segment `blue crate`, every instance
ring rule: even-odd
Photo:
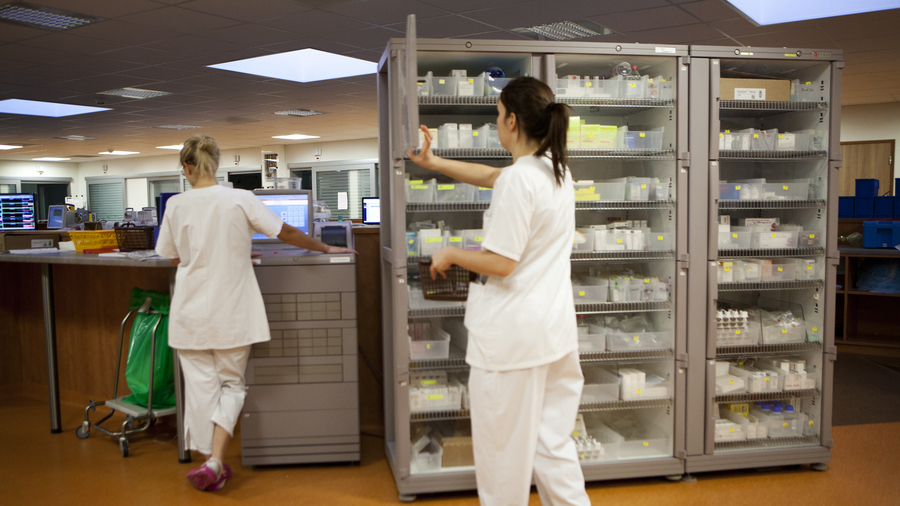
[[[874,197],[867,198],[858,196],[854,198],[854,218],[874,218]]]
[[[854,211],[855,197],[849,196],[840,196],[839,199],[839,218],[854,218]],[[896,200],[894,204],[897,204]]]
[[[900,196],[900,178],[895,178],[895,183],[894,196]]]
[[[879,219],[890,219],[894,217],[894,197],[884,196],[886,197],[874,197],[874,206],[873,217]]]
[[[900,218],[900,196],[895,196],[894,199],[894,218]]]
[[[879,188],[879,179],[856,179],[855,194],[856,197],[874,197],[878,196]]]
[[[900,243],[900,222],[894,221],[865,221],[863,224],[863,246],[866,248],[892,248]]]

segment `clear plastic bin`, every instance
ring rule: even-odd
[[[628,135],[633,135],[634,139],[634,149],[661,149],[662,145],[663,132],[660,128],[659,130],[647,131],[632,131],[628,132]]]
[[[621,76],[616,76],[610,79],[591,79],[591,85],[587,91],[587,96],[599,98],[618,98],[620,97],[622,81]]]
[[[771,273],[761,277],[761,281],[765,282],[768,281],[792,281],[796,279],[796,265],[793,263],[775,263],[773,261]]]
[[[623,400],[643,400],[666,399],[671,398],[671,382],[653,382],[647,381],[643,386],[639,387],[631,386],[627,387],[623,384],[619,385],[620,395]]]
[[[478,187],[475,193],[475,200],[478,202],[490,202],[492,198],[492,188]]]
[[[755,345],[759,343],[760,335],[760,326],[758,322],[750,321],[747,329],[717,329],[717,346],[736,346]]]
[[[669,182],[652,182],[650,186],[649,200],[654,201],[664,201],[669,200],[670,192],[670,187]]]
[[[719,232],[719,249],[745,249],[750,248],[752,232],[741,231],[737,231],[733,228],[731,232]]]
[[[609,332],[607,335],[607,348],[611,351],[624,351],[640,349],[671,349],[673,342],[673,334],[670,332],[657,332],[627,333]]]
[[[479,97],[484,96],[484,85],[485,75],[483,72],[481,75],[458,78],[457,91],[457,96],[475,96]]]
[[[579,351],[586,352],[604,352],[606,349],[606,329],[603,325],[591,324],[588,327],[587,333],[579,333],[578,337],[579,343]]]
[[[754,134],[750,132],[731,132],[732,140],[732,145],[731,150],[742,151],[749,151],[752,145],[751,141]],[[726,139],[728,134],[726,133]]]
[[[409,339],[411,360],[428,360],[447,359],[449,355],[450,334],[442,329],[433,325],[429,325],[428,331],[430,335],[428,340],[414,340],[410,335]]]
[[[407,186],[407,202],[412,203],[433,203],[435,198],[435,189],[436,183],[434,179],[426,181],[418,180],[411,180]]]
[[[606,303],[608,300],[608,280],[597,280],[606,282],[602,284],[592,285],[573,285],[574,300],[576,304],[589,304]]]
[[[737,183],[719,182],[719,200],[739,200],[740,198],[741,183]]]
[[[630,177],[626,179],[625,188],[625,201],[649,201],[651,178],[635,177]]]
[[[650,232],[647,238],[647,251],[670,251],[674,249],[674,233],[670,233],[668,232],[664,233]]]
[[[796,275],[796,279],[801,280],[812,280],[819,279],[818,264],[815,259],[800,259],[797,266]]]
[[[624,438],[616,432],[603,424],[591,425],[587,430],[588,435],[592,437],[597,441],[600,442],[603,453],[599,460],[604,461],[617,460],[620,456],[622,443],[624,442]]]
[[[441,411],[457,411],[461,409],[461,396],[459,387],[454,385],[438,386],[430,388],[423,388],[410,386],[409,390],[410,400],[410,412],[415,413]]]
[[[596,367],[583,367],[584,381],[584,385],[581,400],[582,404],[607,402],[619,400],[619,380],[618,376],[606,370]]]
[[[418,473],[440,471],[442,459],[443,451],[442,447],[435,441],[430,441],[426,447],[421,451],[413,455],[411,459],[411,473]]]
[[[458,77],[432,77],[432,88],[434,96],[457,96],[457,89]]]
[[[490,135],[490,130],[489,125],[485,124],[477,129],[473,129],[472,136],[472,147],[475,149],[486,149],[489,141]]]
[[[463,238],[464,250],[480,251],[482,249],[481,244],[483,240],[483,230],[479,229],[463,230]]]
[[[494,78],[486,76],[484,80],[484,84],[485,96],[499,96],[507,84],[512,81],[512,78]]]
[[[595,185],[595,191],[601,201],[625,201],[625,182],[597,182]]]
[[[464,183],[453,183],[451,184],[437,184],[435,191],[435,202],[443,203],[454,202],[474,202],[475,187]]]
[[[419,249],[418,236],[416,232],[407,232],[406,235],[407,248],[407,252],[408,256],[419,256]]]
[[[557,88],[556,93],[558,97],[572,97],[576,98],[585,97],[587,92],[586,88],[586,84],[590,84],[591,89],[593,87],[593,83],[589,80],[585,80],[579,77],[580,78],[561,79],[557,79]]]
[[[762,184],[761,200],[803,200],[808,198],[809,194],[809,182],[796,182],[798,183],[787,182],[779,183],[773,182]]]
[[[777,134],[776,145],[776,150],[781,151],[807,151],[810,149],[811,139],[812,135],[808,132],[786,133]]]
[[[775,231],[777,232],[751,232],[751,248],[758,249],[796,248],[797,244],[798,232]]]
[[[577,181],[573,183],[576,199],[577,200],[596,200],[592,197],[596,194],[596,184],[592,181]],[[582,197],[581,199],[578,197]]]
[[[771,130],[756,131],[752,134],[751,143],[751,150],[766,151],[771,151],[775,150],[776,142],[778,133],[777,129],[769,129]]]
[[[822,243],[822,233],[815,231],[803,231],[798,233],[798,247],[819,247]]]
[[[762,338],[763,344],[801,343],[806,342],[806,328],[805,323],[801,323],[799,326],[787,328],[778,326],[763,326],[762,331]]]
[[[418,237],[419,243],[419,250],[422,256],[431,256],[437,251],[447,246],[447,237],[431,237],[424,235],[420,232]]]
[[[631,440],[627,439],[621,444],[620,459],[639,458],[667,456],[672,454],[671,443],[664,433],[660,430],[654,430],[645,433],[643,438],[635,439]]]
[[[632,99],[641,99],[645,98],[646,88],[648,77],[646,76],[642,76],[636,80],[631,80],[626,76],[622,81],[620,97]]]

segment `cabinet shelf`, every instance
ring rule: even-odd
[[[606,113],[610,115],[621,116],[643,111],[648,109],[659,108],[674,108],[676,100],[672,99],[663,100],[659,99],[635,99],[613,98],[587,97],[577,97],[557,96],[555,101],[574,107],[587,107],[598,109],[590,112]]]
[[[735,258],[752,258],[761,257],[772,258],[777,257],[781,258],[808,257],[820,256],[824,255],[824,248],[816,247],[809,247],[805,248],[787,248],[765,249],[734,249],[718,250],[718,259]]]
[[[470,418],[470,410],[459,410],[457,411],[440,411],[416,413],[410,413],[410,422],[426,422],[448,420],[461,420]]]
[[[730,161],[774,161],[809,160],[824,159],[827,155],[827,151],[777,151],[749,150],[745,151],[739,150],[720,150],[719,155],[719,160]]]
[[[461,317],[465,315],[465,306],[451,306],[449,307],[444,307],[421,309],[410,309],[408,312],[408,319],[418,319],[438,317]]]
[[[675,255],[674,251],[623,251],[601,252],[573,252],[570,259],[577,262],[598,261],[661,261],[674,259]]]
[[[665,311],[673,309],[671,302],[613,302],[593,304],[576,304],[576,314],[595,314],[618,313]]]
[[[819,288],[824,284],[824,280],[797,280],[793,281],[748,282],[718,283],[718,292],[747,292],[777,290],[795,290]]]
[[[418,97],[419,113],[427,115],[435,114],[448,115],[495,115],[499,96],[465,96],[461,97],[441,96]],[[603,113],[613,116],[622,116],[656,108],[674,108],[676,100],[644,99],[598,98],[592,97],[571,97],[557,96],[556,101],[574,107],[585,107],[598,108],[597,112]]]
[[[579,354],[581,363],[603,363],[614,362],[618,363],[633,362],[643,362],[659,360],[670,360],[675,357],[673,350],[638,350],[630,351],[580,352]]]
[[[789,354],[797,354],[815,352],[820,352],[822,348],[821,343],[789,343],[785,344],[742,345],[736,346],[720,346],[716,348],[716,358],[726,358],[750,356],[771,356]]]
[[[762,201],[754,200],[719,200],[719,210],[737,210],[746,209],[750,210],[771,209],[819,209],[824,208],[826,204],[824,200],[766,200]]]
[[[661,201],[575,201],[576,211],[593,211],[616,210],[655,210],[674,209],[676,203],[671,200]]]
[[[675,160],[674,149],[571,149],[567,151],[569,159],[606,159],[642,161],[651,160]],[[436,156],[453,159],[512,159],[511,153],[503,148],[453,148],[449,149],[433,149],[432,151]]]
[[[654,399],[652,400],[633,400],[625,401],[621,400],[596,403],[585,403],[579,405],[579,413],[588,413],[610,411],[641,409],[666,408],[672,405],[672,399]]]
[[[482,212],[488,209],[490,202],[447,202],[443,203],[408,203],[406,209],[408,213],[419,212]]]
[[[828,108],[828,102],[795,102],[771,101],[727,100],[719,100],[720,117],[760,117],[784,113],[785,112],[825,112]]]
[[[452,369],[465,369],[469,367],[465,360],[466,352],[456,347],[451,344],[449,348],[449,356],[445,359],[417,360],[410,360],[409,367],[409,371],[415,371],[439,369],[443,370]]]
[[[759,393],[748,393],[724,395],[718,395],[714,398],[716,403],[729,403],[783,400],[793,398],[803,399],[816,398],[820,395],[819,389],[806,389],[799,390]]]
[[[819,438],[815,435],[809,436],[802,436],[782,438],[767,438],[719,442],[715,443],[715,453],[726,453],[762,449],[793,448],[803,446],[819,446]]]

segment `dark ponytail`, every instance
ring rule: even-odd
[[[541,156],[549,152],[557,185],[561,186],[564,180],[567,163],[566,138],[569,119],[569,106],[555,102],[553,92],[546,84],[532,77],[520,77],[511,81],[502,91],[500,98],[508,114],[515,113],[519,127],[526,137],[540,142],[536,155]]]

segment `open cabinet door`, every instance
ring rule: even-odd
[[[395,132],[400,140],[396,145],[404,150],[400,156],[406,156],[407,149],[415,149],[418,145],[418,136],[419,118],[417,84],[417,68],[416,19],[414,14],[410,14],[407,19],[407,28],[405,48],[399,55],[398,69],[399,77],[397,84],[398,99],[396,113],[400,121],[396,123],[401,131]]]

